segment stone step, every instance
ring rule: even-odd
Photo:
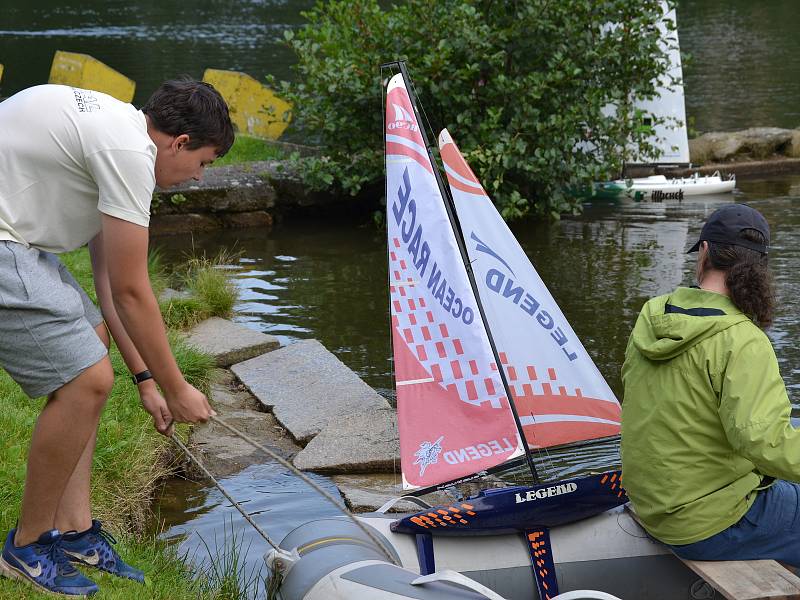
[[[212,317],[196,325],[186,332],[186,339],[189,344],[214,357],[218,366],[228,366],[264,354],[280,347],[278,340],[273,336],[256,331],[228,320],[216,317]]]
[[[275,414],[278,420],[300,444],[305,445],[332,421],[338,417],[355,416],[370,411],[389,408],[388,402],[365,383],[317,340],[303,340],[255,358],[233,365],[231,370],[256,398]]]
[[[400,454],[396,414],[393,408],[384,408],[337,418],[325,427],[294,459],[294,464],[298,469],[330,474],[335,473],[346,473],[387,472],[399,470]]]

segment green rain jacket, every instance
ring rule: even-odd
[[[721,532],[742,518],[770,477],[800,481],[800,432],[790,424],[790,404],[769,338],[724,295],[699,289],[678,287],[673,293],[647,301],[630,336],[622,371],[624,391],[621,447],[624,485],[634,507],[649,533],[666,544],[683,545],[699,541]]]

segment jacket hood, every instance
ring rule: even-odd
[[[738,309],[728,297],[717,293],[695,288],[678,287],[673,293],[654,298],[646,303],[633,330],[632,339],[634,345],[642,355],[651,360],[669,360],[689,350],[699,343],[720,332],[749,318]]]

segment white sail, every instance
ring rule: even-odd
[[[488,324],[503,366],[528,444],[532,447],[545,447],[618,434],[620,426],[620,407],[613,393],[589,356],[519,244],[460,153],[446,129],[439,135],[439,145],[454,202]]]

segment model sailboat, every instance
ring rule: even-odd
[[[279,595],[280,600],[381,600],[450,598],[558,600],[559,586],[572,591],[570,598],[615,600],[614,596],[584,589],[597,588],[625,597],[670,600],[684,592],[695,577],[663,547],[653,542],[620,507],[626,500],[618,470],[562,481],[539,482],[532,453],[553,446],[615,435],[619,432],[620,405],[446,130],[438,138],[449,191],[441,177],[418,117],[404,63],[390,64],[401,71],[388,82],[385,127],[389,280],[403,487],[414,495],[526,461],[534,485],[482,490],[478,495],[435,507],[408,495],[423,510],[400,515],[389,514],[395,498],[376,512],[357,516],[360,523],[371,528],[386,548],[381,551],[356,525],[344,518],[312,519],[289,533],[280,544],[285,553],[270,552],[268,564],[282,563],[284,576]]]
[[[504,221],[463,158],[446,129],[440,134],[439,145],[452,197],[444,190],[401,72],[390,80],[387,91],[386,156],[390,287],[402,473],[405,488],[431,487],[499,466],[535,449],[619,434],[621,407]],[[467,535],[519,531],[547,547],[549,527],[591,516],[627,501],[616,472],[559,482],[487,491],[468,501],[469,510],[440,507],[401,519],[391,526],[393,531],[422,534]],[[556,587],[553,564],[539,571],[553,576],[540,578],[541,597]],[[538,484],[535,467],[528,457],[533,479]]]

